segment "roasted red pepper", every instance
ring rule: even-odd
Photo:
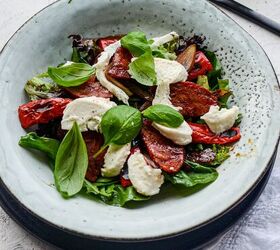
[[[111,44],[115,43],[116,42],[121,39],[122,36],[118,35],[116,36],[110,36],[102,38],[100,38],[97,40],[97,44],[102,50]]]
[[[214,144],[221,144],[219,145],[231,143],[238,141],[241,138],[240,129],[236,127],[234,127],[227,131],[219,135],[212,133],[206,124],[199,124],[188,122],[193,131],[192,134],[192,141],[193,143]]]
[[[122,175],[120,180],[121,184],[122,187],[127,187],[132,185],[131,181],[129,180],[131,179],[127,179],[123,176]]]
[[[129,178],[128,171],[128,167],[126,164],[125,166],[121,171],[120,178],[120,182],[122,187],[127,187],[132,185],[132,184]],[[136,146],[134,149],[137,150]]]
[[[45,99],[33,101],[22,105],[18,107],[18,113],[21,124],[23,128],[27,128],[33,125],[38,124],[47,123],[52,120],[61,117],[65,108],[67,104],[71,102],[71,99],[61,98],[51,98],[49,99]]]
[[[117,49],[108,68],[108,74],[112,77],[118,79],[129,79],[131,78],[128,72],[130,62],[131,62],[132,55],[131,54],[127,49],[121,47]]]
[[[213,69],[211,62],[208,59],[204,54],[203,52],[199,51],[197,51],[195,57],[195,61],[193,69],[189,72],[188,80],[192,80],[196,79],[199,75],[205,75],[205,74]]]

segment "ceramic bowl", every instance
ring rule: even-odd
[[[31,18],[12,38],[1,52],[0,61],[0,127],[1,131],[0,148],[0,174],[2,182],[22,205],[44,220],[56,226],[86,235],[108,239],[142,240],[173,235],[198,227],[217,217],[240,200],[258,182],[265,172],[271,157],[277,145],[280,125],[279,100],[279,90],[276,77],[270,62],[261,48],[254,39],[233,21],[209,3],[202,0],[153,0],[125,0],[73,0],[69,5],[67,1],[58,1]],[[242,139],[236,144],[231,154],[231,158],[218,168],[220,176],[215,182],[199,192],[188,196],[182,195],[171,190],[163,192],[149,201],[132,205],[128,208],[114,207],[102,204],[81,196],[66,200],[55,189],[52,171],[47,165],[44,157],[26,150],[18,146],[18,139],[26,132],[21,128],[17,115],[17,107],[27,101],[23,88],[26,81],[36,74],[45,71],[48,65],[55,65],[70,58],[71,50],[71,43],[67,38],[68,34],[79,33],[87,37],[97,37],[128,32],[137,29],[142,30],[152,37],[174,31],[184,35],[205,34],[208,48],[215,51],[223,64],[225,77],[229,78],[235,96],[231,103],[239,106],[244,118],[241,125]]]

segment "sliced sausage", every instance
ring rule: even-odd
[[[105,149],[97,158],[93,158],[94,154],[98,151],[103,144],[104,140],[102,135],[99,133],[91,131],[89,131],[83,133],[83,137],[87,148],[88,158],[88,168],[86,174],[86,179],[92,182],[95,182],[101,172],[101,167],[103,166],[104,162],[104,157],[106,153]]]
[[[184,147],[175,144],[171,141],[163,136],[155,129],[151,125],[145,124],[141,131],[141,135],[145,146],[151,159],[164,171],[168,173],[175,173],[179,171],[184,162],[185,156],[185,151]]]
[[[107,98],[112,98],[113,96],[111,93],[98,82],[96,80],[95,76],[92,76],[88,81],[81,85],[76,87],[71,87],[65,88],[66,92],[68,92],[73,98],[77,98],[93,96]]]
[[[180,111],[182,115],[190,117],[194,117],[201,116],[208,112],[211,105],[218,105],[217,96],[205,88],[191,82],[178,82],[180,83],[170,84],[170,93],[171,101],[174,106],[183,108]]]

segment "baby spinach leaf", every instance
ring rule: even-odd
[[[51,160],[55,160],[56,156],[60,143],[59,141],[51,138],[43,137],[38,136],[35,132],[31,132],[21,137],[19,143],[19,145],[25,148],[29,148],[38,150],[45,153]]]
[[[142,194],[137,193],[133,186],[130,186],[125,188],[120,185],[118,180],[111,178],[106,178],[109,179],[105,182],[101,179],[106,179],[104,178],[98,178],[96,182],[94,183],[88,182],[90,181],[85,180],[84,184],[84,188],[85,188],[87,193],[91,195],[98,200],[109,205],[120,206],[124,206],[130,201],[140,201],[149,199],[151,197],[140,195]]]
[[[121,46],[127,49],[131,52],[133,56],[138,57],[142,55],[147,52],[151,52],[151,49],[146,37],[145,33],[139,31],[135,31],[129,33],[121,39]]]
[[[60,86],[67,87],[71,87],[78,86],[82,84],[87,81],[90,77],[92,75],[95,73],[95,69],[91,66],[89,64],[83,63],[70,63],[72,64],[68,64],[57,67],[49,67],[48,69],[48,73],[51,78],[55,82]]]
[[[51,81],[48,80],[50,80],[47,72],[38,75],[27,81],[27,82],[24,88],[29,97],[31,101],[40,99],[44,99],[58,97],[62,94],[61,89],[57,84]]]
[[[61,143],[58,150],[55,162],[55,168],[54,172],[55,182],[57,188],[61,194],[65,197],[70,197],[74,195],[79,192],[82,188],[86,172],[88,165],[88,158],[86,146],[81,133],[78,126],[76,122],[74,122],[72,129],[68,131],[68,132]]]
[[[171,127],[175,128],[180,126],[183,122],[184,121],[184,117],[178,112],[174,109],[166,105],[160,104],[155,105],[151,106],[142,112],[143,116],[146,118],[164,126]]]
[[[207,167],[205,167],[199,164],[188,161],[185,162],[190,166],[190,171],[186,172],[182,170],[177,173],[174,175],[165,174],[165,179],[173,184],[180,185],[185,186],[183,187],[189,188],[193,187],[197,185],[205,185],[210,183],[216,180],[218,176],[218,172],[213,168]]]
[[[157,81],[157,77],[156,76],[154,60],[152,55],[151,52],[146,52],[146,53],[142,55],[133,61],[129,64],[129,69],[128,71],[132,78],[136,80],[138,82],[142,84],[147,86],[151,86],[156,85]]]
[[[142,124],[142,118],[141,113],[139,110],[129,106],[123,105],[119,105],[107,111],[103,116],[101,122],[101,130],[104,136],[105,142],[103,144],[108,145],[112,143],[119,145],[123,145],[128,143],[134,139],[138,134],[141,128]]]

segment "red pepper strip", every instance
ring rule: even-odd
[[[118,35],[119,36],[110,36],[102,38],[99,38],[97,41],[97,45],[103,50],[108,46],[111,44],[115,43],[116,42],[121,39],[122,36]]]
[[[210,131],[210,130],[207,125],[203,124],[199,124],[188,122],[193,131],[192,134],[192,142],[194,143],[213,144],[221,144],[219,145],[231,143],[238,141],[241,138],[240,129],[236,127],[231,128],[228,132],[232,132],[235,134],[232,136],[225,134],[217,135]]]
[[[123,187],[127,187],[132,185],[131,181],[129,180],[131,179],[127,179],[123,176],[121,176],[120,180],[122,188]]]
[[[71,99],[59,98],[52,98],[48,99],[45,99],[33,101],[22,105],[18,107],[18,113],[22,128],[27,128],[33,125],[38,124],[47,123],[52,120],[61,117],[66,106],[66,105],[72,101]]]
[[[195,60],[194,67],[189,73],[188,80],[192,80],[197,79],[198,76],[201,75],[205,75],[205,74],[213,69],[211,62],[208,59],[204,54],[203,52],[199,51],[197,51],[195,56]]]

